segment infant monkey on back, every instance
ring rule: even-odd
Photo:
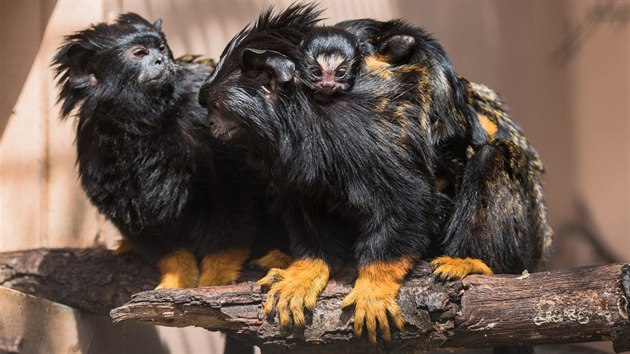
[[[355,36],[344,30],[335,27],[326,26],[314,28],[303,40],[297,48],[303,57],[299,65],[300,77],[304,85],[311,89],[315,99],[322,104],[331,103],[334,98],[341,98],[343,94],[352,90],[356,79],[360,72],[362,58],[361,47]]]
[[[383,40],[378,47],[373,49],[377,53],[371,53],[367,47],[362,45],[355,35],[342,28],[347,24],[343,22],[338,26],[326,26],[316,27],[305,36],[298,48],[302,58],[298,68],[301,80],[304,85],[311,89],[315,99],[320,103],[324,104],[331,103],[334,98],[341,99],[344,94],[349,92],[353,89],[356,80],[361,72],[362,62],[366,55],[377,55],[387,58],[388,63],[396,63],[410,55],[415,44],[415,40],[412,36],[401,34],[394,34]]]

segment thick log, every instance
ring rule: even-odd
[[[352,335],[353,312],[340,309],[341,300],[351,291],[353,274],[346,273],[331,281],[318,299],[317,307],[307,315],[306,328],[299,330],[280,331],[276,320],[261,318],[262,303],[265,297],[258,285],[251,281],[229,286],[189,289],[147,291],[134,295],[129,303],[110,312],[114,322],[133,320],[174,327],[197,326],[226,332],[242,341],[260,346],[264,352],[284,352],[288,349],[298,349],[299,353],[321,352],[322,347],[316,344],[327,344],[324,350],[334,352],[364,353],[374,349],[366,339],[357,339]],[[403,314],[407,320],[406,331],[395,335],[397,339],[390,343],[379,343],[380,347],[388,351],[407,352],[421,348],[436,348],[447,339],[457,313],[459,298],[463,290],[462,282],[435,283],[431,274],[431,268],[426,262],[413,271],[410,278],[402,289],[399,298]]]
[[[470,276],[462,283],[435,284],[430,274],[431,268],[426,263],[419,266],[401,290],[399,303],[406,320],[404,332],[395,334],[392,343],[379,343],[380,348],[388,351],[403,352],[451,347],[479,348],[484,347],[601,341],[613,340],[617,351],[630,350],[627,342],[629,327],[627,294],[622,281],[622,264],[584,267],[568,270],[512,276]],[[115,322],[133,319],[168,326],[199,326],[212,330],[223,330],[269,351],[281,351],[299,346],[301,353],[308,349],[307,344],[328,344],[325,350],[361,353],[373,348],[364,340],[358,340],[352,336],[352,312],[340,310],[340,300],[351,290],[351,283],[346,277],[344,281],[332,281],[323,293],[310,317],[310,321],[303,331],[280,333],[275,319],[264,319],[260,316],[263,297],[258,286],[251,282],[232,286],[200,289],[148,291],[135,295],[129,303],[110,312]]]
[[[288,348],[298,348],[301,353],[328,351],[363,352],[383,349],[392,352],[414,352],[436,348],[466,347],[471,348],[522,344],[567,343],[613,340],[616,351],[630,350],[630,327],[628,319],[628,299],[630,295],[630,266],[622,264],[595,266],[520,276],[470,276],[462,282],[434,283],[429,264],[422,263],[415,269],[401,290],[399,301],[406,323],[404,332],[395,333],[393,341],[372,347],[365,338],[354,338],[352,332],[352,310],[340,310],[340,301],[350,291],[355,274],[342,274],[332,280],[321,295],[305,329],[280,332],[275,318],[261,318],[261,305],[266,297],[252,280],[230,286],[173,290],[164,289],[139,292],[124,306],[134,292],[154,288],[159,277],[155,269],[132,255],[116,256],[104,249],[40,249],[0,254],[0,284],[94,313],[106,313],[113,307],[120,306],[110,312],[115,322],[134,320],[175,327],[194,326],[224,331],[241,340],[261,346],[265,352],[284,351]],[[249,279],[256,279],[260,274],[248,273]]]
[[[159,272],[153,267],[132,254],[116,256],[110,251],[102,248],[72,248],[42,249],[0,253],[0,285],[67,305],[85,311],[98,314],[108,314],[111,309],[127,302],[134,293],[155,288],[159,279]]]

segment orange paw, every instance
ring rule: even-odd
[[[243,264],[248,256],[249,252],[247,249],[228,249],[204,257],[201,263],[201,274],[199,278],[198,287],[225,285],[234,284],[239,277]]]
[[[433,273],[436,278],[441,281],[462,279],[470,274],[494,275],[492,271],[482,260],[473,258],[452,258],[448,256],[440,256],[431,261],[432,265],[437,266]]]
[[[123,238],[116,241],[116,245],[112,252],[115,255],[120,255],[131,252],[133,249],[129,241],[128,240]]]
[[[281,328],[288,326],[292,317],[293,323],[296,327],[303,327],[305,322],[304,309],[313,310],[316,304],[317,297],[321,291],[325,288],[329,278],[330,268],[322,259],[300,259],[295,261],[286,270],[275,268],[271,269],[266,276],[257,282],[259,285],[270,286],[270,290],[267,294],[266,300],[263,310],[265,316],[269,315],[274,309],[274,304],[278,314],[279,322]]]
[[[290,265],[293,260],[291,256],[277,249],[274,249],[266,253],[263,257],[251,261],[250,266],[262,269],[268,270],[274,268],[286,269]]]
[[[388,318],[388,313],[395,327],[400,331],[404,330],[404,320],[396,300],[400,288],[405,276],[413,265],[413,260],[409,258],[404,258],[394,262],[386,263],[381,262],[359,267],[359,275],[351,292],[342,302],[342,307],[355,306],[354,327],[355,336],[361,336],[365,325],[370,342],[375,344],[377,340],[377,323],[384,340],[391,341],[391,336]]]
[[[161,275],[161,280],[156,289],[167,288],[192,288],[197,286],[199,275],[199,270],[195,256],[189,250],[179,249],[162,258],[158,263]]]

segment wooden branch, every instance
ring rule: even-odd
[[[627,291],[622,284],[622,265],[592,266],[563,271],[539,273],[522,276],[469,276],[464,282],[434,283],[429,265],[425,263],[417,268],[401,290],[399,302],[406,321],[405,332],[396,334],[392,343],[379,343],[383,350],[399,352],[427,350],[439,347],[481,347],[557,343],[568,343],[613,340],[617,350],[629,350],[630,346],[623,342],[629,331]],[[115,322],[133,319],[168,326],[199,326],[212,330],[223,330],[269,351],[282,351],[299,345],[301,353],[308,349],[305,344],[328,344],[325,350],[361,353],[371,348],[365,339],[358,340],[352,336],[352,312],[340,310],[340,301],[350,291],[352,282],[347,277],[341,281],[332,281],[320,297],[305,330],[301,332],[279,333],[276,320],[260,318],[261,304],[264,299],[259,287],[251,282],[232,286],[200,289],[150,291],[135,295],[129,303],[110,312]],[[623,271],[630,281],[627,265]],[[315,347],[314,352],[322,349]]]
[[[23,251],[0,253],[0,285],[74,307],[91,313],[108,314],[111,309],[127,302],[134,293],[155,288],[159,280],[159,271],[132,254],[114,256],[111,251],[101,248],[63,248],[59,249],[36,249]]]
[[[350,291],[355,274],[343,274],[331,281],[320,297],[313,313],[309,314],[306,329],[299,331],[279,332],[276,319],[261,317],[261,305],[264,300],[260,287],[249,281],[230,286],[193,289],[143,291],[133,296],[128,304],[122,305],[134,292],[155,287],[158,276],[155,269],[130,255],[114,256],[104,249],[69,249],[51,250],[41,249],[28,251],[0,254],[0,284],[95,313],[104,313],[113,306],[122,306],[110,311],[114,322],[133,320],[174,327],[195,326],[224,331],[243,341],[261,346],[266,353],[299,347],[300,352],[320,352],[324,343],[326,351],[361,352],[374,349],[365,338],[357,339],[352,336],[353,311],[340,309],[340,301]],[[523,344],[566,343],[612,340],[617,351],[630,350],[630,327],[628,319],[628,299],[630,295],[630,266],[622,264],[583,267],[575,269],[519,276],[467,277],[464,282],[434,283],[429,264],[422,263],[412,273],[401,290],[399,301],[406,323],[404,332],[395,333],[393,342],[379,343],[377,348],[395,352],[404,352],[451,347],[472,348]],[[256,279],[261,274],[249,273],[249,279]]]

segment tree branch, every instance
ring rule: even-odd
[[[279,332],[276,319],[261,317],[261,304],[265,300],[260,288],[251,280],[231,286],[191,289],[145,291],[135,295],[127,304],[122,305],[132,293],[154,287],[158,278],[156,270],[132,256],[113,256],[108,251],[95,249],[72,249],[50,250],[42,249],[0,254],[0,284],[95,313],[104,313],[113,306],[120,306],[110,312],[115,322],[134,320],[175,327],[194,326],[224,331],[241,340],[261,346],[266,352],[283,351],[287,348],[299,347],[301,352],[320,352],[323,347],[313,344],[326,344],[326,351],[364,352],[372,348],[367,340],[354,338],[352,332],[353,311],[340,309],[340,301],[350,291],[355,275],[350,273],[342,274],[331,281],[319,298],[316,308],[308,317],[306,329],[299,331]],[[583,267],[574,269],[519,276],[467,277],[464,282],[434,283],[429,264],[422,263],[412,273],[401,290],[399,304],[406,320],[405,331],[396,333],[392,342],[378,344],[379,348],[396,352],[451,347],[465,347],[470,348],[526,344],[567,343],[612,340],[617,351],[630,350],[630,327],[628,319],[628,297],[630,293],[630,266],[622,264]],[[249,273],[245,276],[255,280],[261,274]]]
[[[72,248],[42,249],[0,253],[0,285],[74,307],[91,313],[108,314],[111,309],[127,302],[134,293],[155,288],[159,279],[158,270],[132,254],[116,256],[110,251],[100,248]]]

